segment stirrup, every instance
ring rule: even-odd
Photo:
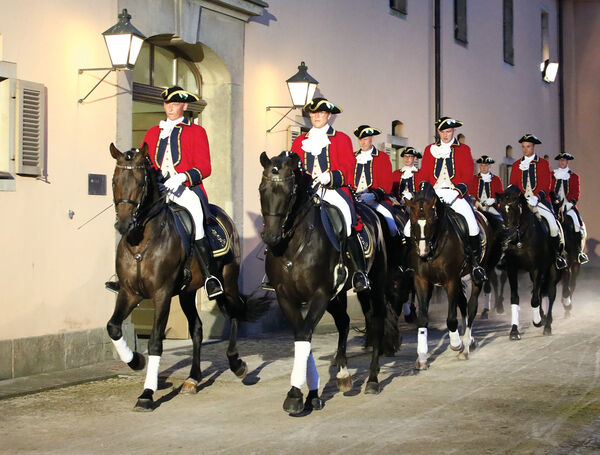
[[[260,285],[260,288],[266,291],[275,291],[274,287],[272,285],[268,279],[267,275],[265,274]]]
[[[353,288],[356,293],[370,290],[370,285],[369,280],[366,274],[362,271],[358,271],[353,274],[352,281]]]
[[[105,288],[110,291],[117,293],[118,293],[120,289],[120,285],[119,281],[108,281],[106,282],[105,283]]]
[[[205,279],[204,288],[206,293],[209,300],[213,300],[224,292],[221,282],[214,276],[210,276]]]
[[[589,263],[589,258],[586,253],[582,252],[580,252],[578,256],[578,260],[579,264],[586,264],[588,261]]]
[[[487,277],[484,268],[479,265],[476,266],[472,268],[471,274],[474,281],[479,282],[486,281]]]
[[[557,270],[561,270],[567,268],[568,266],[568,264],[564,257],[561,255],[559,254],[556,256],[555,263]]]

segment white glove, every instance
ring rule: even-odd
[[[364,203],[368,203],[373,201],[376,199],[375,194],[367,192],[363,193],[362,192],[359,196],[359,200]]]
[[[573,204],[570,202],[565,202],[565,211],[568,211],[572,209],[573,208]]]
[[[187,179],[187,178],[186,174],[182,173],[178,173],[168,179],[164,182],[164,186],[170,191],[175,192]]]
[[[485,206],[491,206],[496,202],[495,199],[496,198],[489,198],[485,200],[484,203]]]
[[[527,198],[527,200],[528,204],[532,206],[537,206],[539,200],[537,196],[534,195]]]
[[[455,189],[450,190],[452,191],[444,191],[440,196],[443,202],[449,204],[456,200],[457,197],[460,196],[460,192]]]
[[[319,174],[315,177],[315,180],[319,182],[322,185],[326,185],[330,183],[331,179],[331,177],[329,173],[327,172]]]
[[[413,198],[413,194],[410,191],[406,190],[404,192],[403,190],[402,196],[407,200],[411,200]]]

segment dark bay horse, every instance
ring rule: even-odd
[[[346,345],[349,328],[349,318],[346,311],[346,290],[350,288],[349,279],[336,283],[335,270],[340,268],[340,259],[352,272],[349,260],[344,260],[328,238],[321,218],[319,192],[312,189],[312,177],[300,169],[300,158],[296,153],[284,152],[270,160],[264,151],[260,156],[263,172],[259,189],[264,228],[261,235],[267,247],[265,270],[269,280],[275,290],[281,310],[293,328],[295,344],[294,367],[291,376],[292,385],[282,407],[288,413],[299,413],[306,407],[321,409],[324,403],[319,396],[319,378],[312,355],[310,345],[314,329],[326,310],[332,314],[339,333],[338,347],[335,357],[337,368],[337,386],[342,391],[351,390],[352,380],[347,370]],[[363,311],[369,308],[368,329],[373,347],[370,370],[365,393],[375,393],[379,391],[378,375],[385,314],[384,294],[386,273],[386,260],[381,228],[374,212],[368,209],[360,214],[372,240],[373,253],[367,262],[371,291],[358,293]],[[307,381],[309,391],[305,404],[300,387]]]
[[[472,327],[477,311],[477,300],[483,285],[472,280],[472,292],[467,302],[461,278],[469,275],[470,269],[461,238],[455,223],[450,219],[451,211],[437,196],[432,186],[427,182],[422,182],[419,191],[415,193],[413,199],[405,201],[410,210],[411,236],[411,250],[409,260],[414,273],[414,281],[418,303],[417,321],[418,325],[418,340],[416,369],[422,370],[428,368],[427,361],[428,348],[427,344],[428,310],[434,285],[444,286],[448,299],[448,308],[447,325],[450,335],[450,348],[459,352],[459,359],[468,359],[470,349],[476,346],[472,333]],[[458,331],[457,307],[466,321],[465,332],[461,341]],[[490,239],[490,230],[485,218],[478,213],[477,220],[486,237]],[[490,250],[483,247],[484,256],[481,262],[484,267]]]
[[[509,336],[511,340],[520,340],[519,323],[518,271],[523,270],[528,272],[533,285],[531,301],[531,305],[533,312],[533,324],[537,327],[544,325],[544,335],[551,335],[552,309],[556,294],[556,285],[560,277],[560,273],[556,268],[548,228],[530,209],[525,198],[518,187],[511,185],[501,194],[495,194],[500,207],[499,211],[503,217],[506,230],[505,240],[506,244],[505,256],[506,268],[511,291],[512,328]],[[548,310],[545,318],[541,302],[545,295],[548,299]]]
[[[572,299],[576,286],[581,265],[578,259],[580,250],[579,247],[581,240],[580,234],[576,232],[574,222],[570,216],[566,216],[564,210],[561,209],[562,204],[553,204],[555,212],[557,215],[557,221],[561,224],[564,235],[565,245],[565,254],[568,267],[562,271],[562,277],[560,281],[562,285],[562,291],[561,300],[565,313],[565,317],[569,317],[572,309]]]
[[[154,409],[153,394],[157,387],[158,369],[172,296],[178,295],[181,307],[187,319],[193,346],[192,364],[189,376],[182,385],[180,393],[195,393],[201,377],[200,360],[202,337],[202,324],[196,308],[196,292],[204,283],[196,258],[191,261],[191,282],[181,289],[187,255],[185,245],[175,225],[174,214],[169,208],[159,187],[159,172],[152,167],[147,152],[147,146],[122,153],[112,143],[109,150],[116,163],[112,182],[114,203],[116,212],[116,228],[122,236],[116,252],[116,269],[120,284],[114,312],[107,325],[108,334],[113,341],[121,359],[136,371],[145,367],[145,357],[141,354],[130,350],[122,336],[122,322],[143,299],[151,299],[155,310],[153,326],[148,344],[149,361],[144,389],[135,406],[136,410],[150,411]],[[210,206],[224,227],[231,242],[231,253],[216,259],[219,278],[223,284],[224,293],[217,297],[217,305],[231,319],[231,330],[227,354],[230,368],[241,379],[247,374],[247,366],[239,357],[237,346],[238,321],[257,319],[266,309],[265,303],[258,300],[253,303],[247,302],[245,297],[239,293],[237,284],[240,265],[240,248],[238,236],[232,220],[218,206]]]

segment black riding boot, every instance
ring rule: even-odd
[[[568,266],[567,262],[563,256],[562,257],[563,246],[560,241],[559,235],[551,238],[551,245],[556,257],[555,258],[555,264],[557,269],[560,270],[565,268]]]
[[[355,292],[362,292],[370,289],[370,286],[368,278],[366,274],[366,263],[361,243],[357,232],[353,231],[350,237],[346,238],[346,247],[353,265],[355,272],[352,278],[352,284]]]
[[[205,279],[204,288],[209,299],[212,300],[219,295],[223,293],[223,289],[221,283],[214,275],[215,265],[208,239],[205,237],[195,241],[194,245],[201,271]]]
[[[584,233],[581,232],[577,233],[578,249],[578,261],[580,264],[584,264],[590,261],[588,257],[587,254],[582,251],[582,242],[583,234]]]
[[[467,253],[470,259],[472,267],[471,275],[473,280],[477,282],[487,281],[487,277],[484,269],[480,266],[479,262],[479,258],[481,255],[481,247],[479,235],[469,236],[469,244],[467,249]]]

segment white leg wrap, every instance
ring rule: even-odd
[[[295,351],[294,362],[291,377],[291,385],[300,389],[305,382],[307,377],[307,364],[311,349],[311,343],[307,341],[297,341],[294,343]]]
[[[539,307],[532,308],[533,323],[538,324],[541,322],[540,307],[538,306]]]
[[[146,379],[144,385],[144,389],[149,389],[155,392],[157,389],[158,377],[158,373],[160,361],[161,356],[149,355],[148,358],[147,368],[146,375]]]
[[[549,297],[544,297],[542,301],[543,301],[544,306],[544,310],[546,314],[548,314],[550,306],[550,301]]]
[[[486,293],[484,294],[485,298],[485,301],[484,308],[488,310],[492,309],[491,308],[491,293]]]
[[[307,385],[309,390],[318,390],[320,387],[320,379],[313,356],[312,352],[308,355],[307,366],[307,373],[306,377]]]
[[[463,343],[466,353],[469,353],[469,349],[471,344],[473,340],[471,328],[467,327],[465,330],[465,333],[463,337]]]
[[[456,348],[458,348],[459,347],[461,343],[460,336],[458,330],[457,330],[453,332],[451,331],[449,331],[449,336],[451,345]]]
[[[123,362],[128,363],[133,359],[133,353],[127,344],[126,340],[122,337],[117,340],[111,340],[113,343],[118,354],[120,358]]]
[[[427,328],[418,328],[418,343],[417,347],[418,359],[420,361],[426,361],[427,359],[428,348],[427,335]]]
[[[402,314],[403,312],[404,316],[409,316],[411,313],[411,308],[410,301],[408,301],[403,304]]]
[[[511,304],[512,322],[513,325],[519,326],[519,315],[520,307],[519,305]]]
[[[571,304],[571,300],[570,296],[566,297],[562,297],[561,300],[563,305],[568,306]]]
[[[344,367],[340,369],[336,375],[336,378],[340,379],[349,377],[350,375],[348,371],[347,367]]]

